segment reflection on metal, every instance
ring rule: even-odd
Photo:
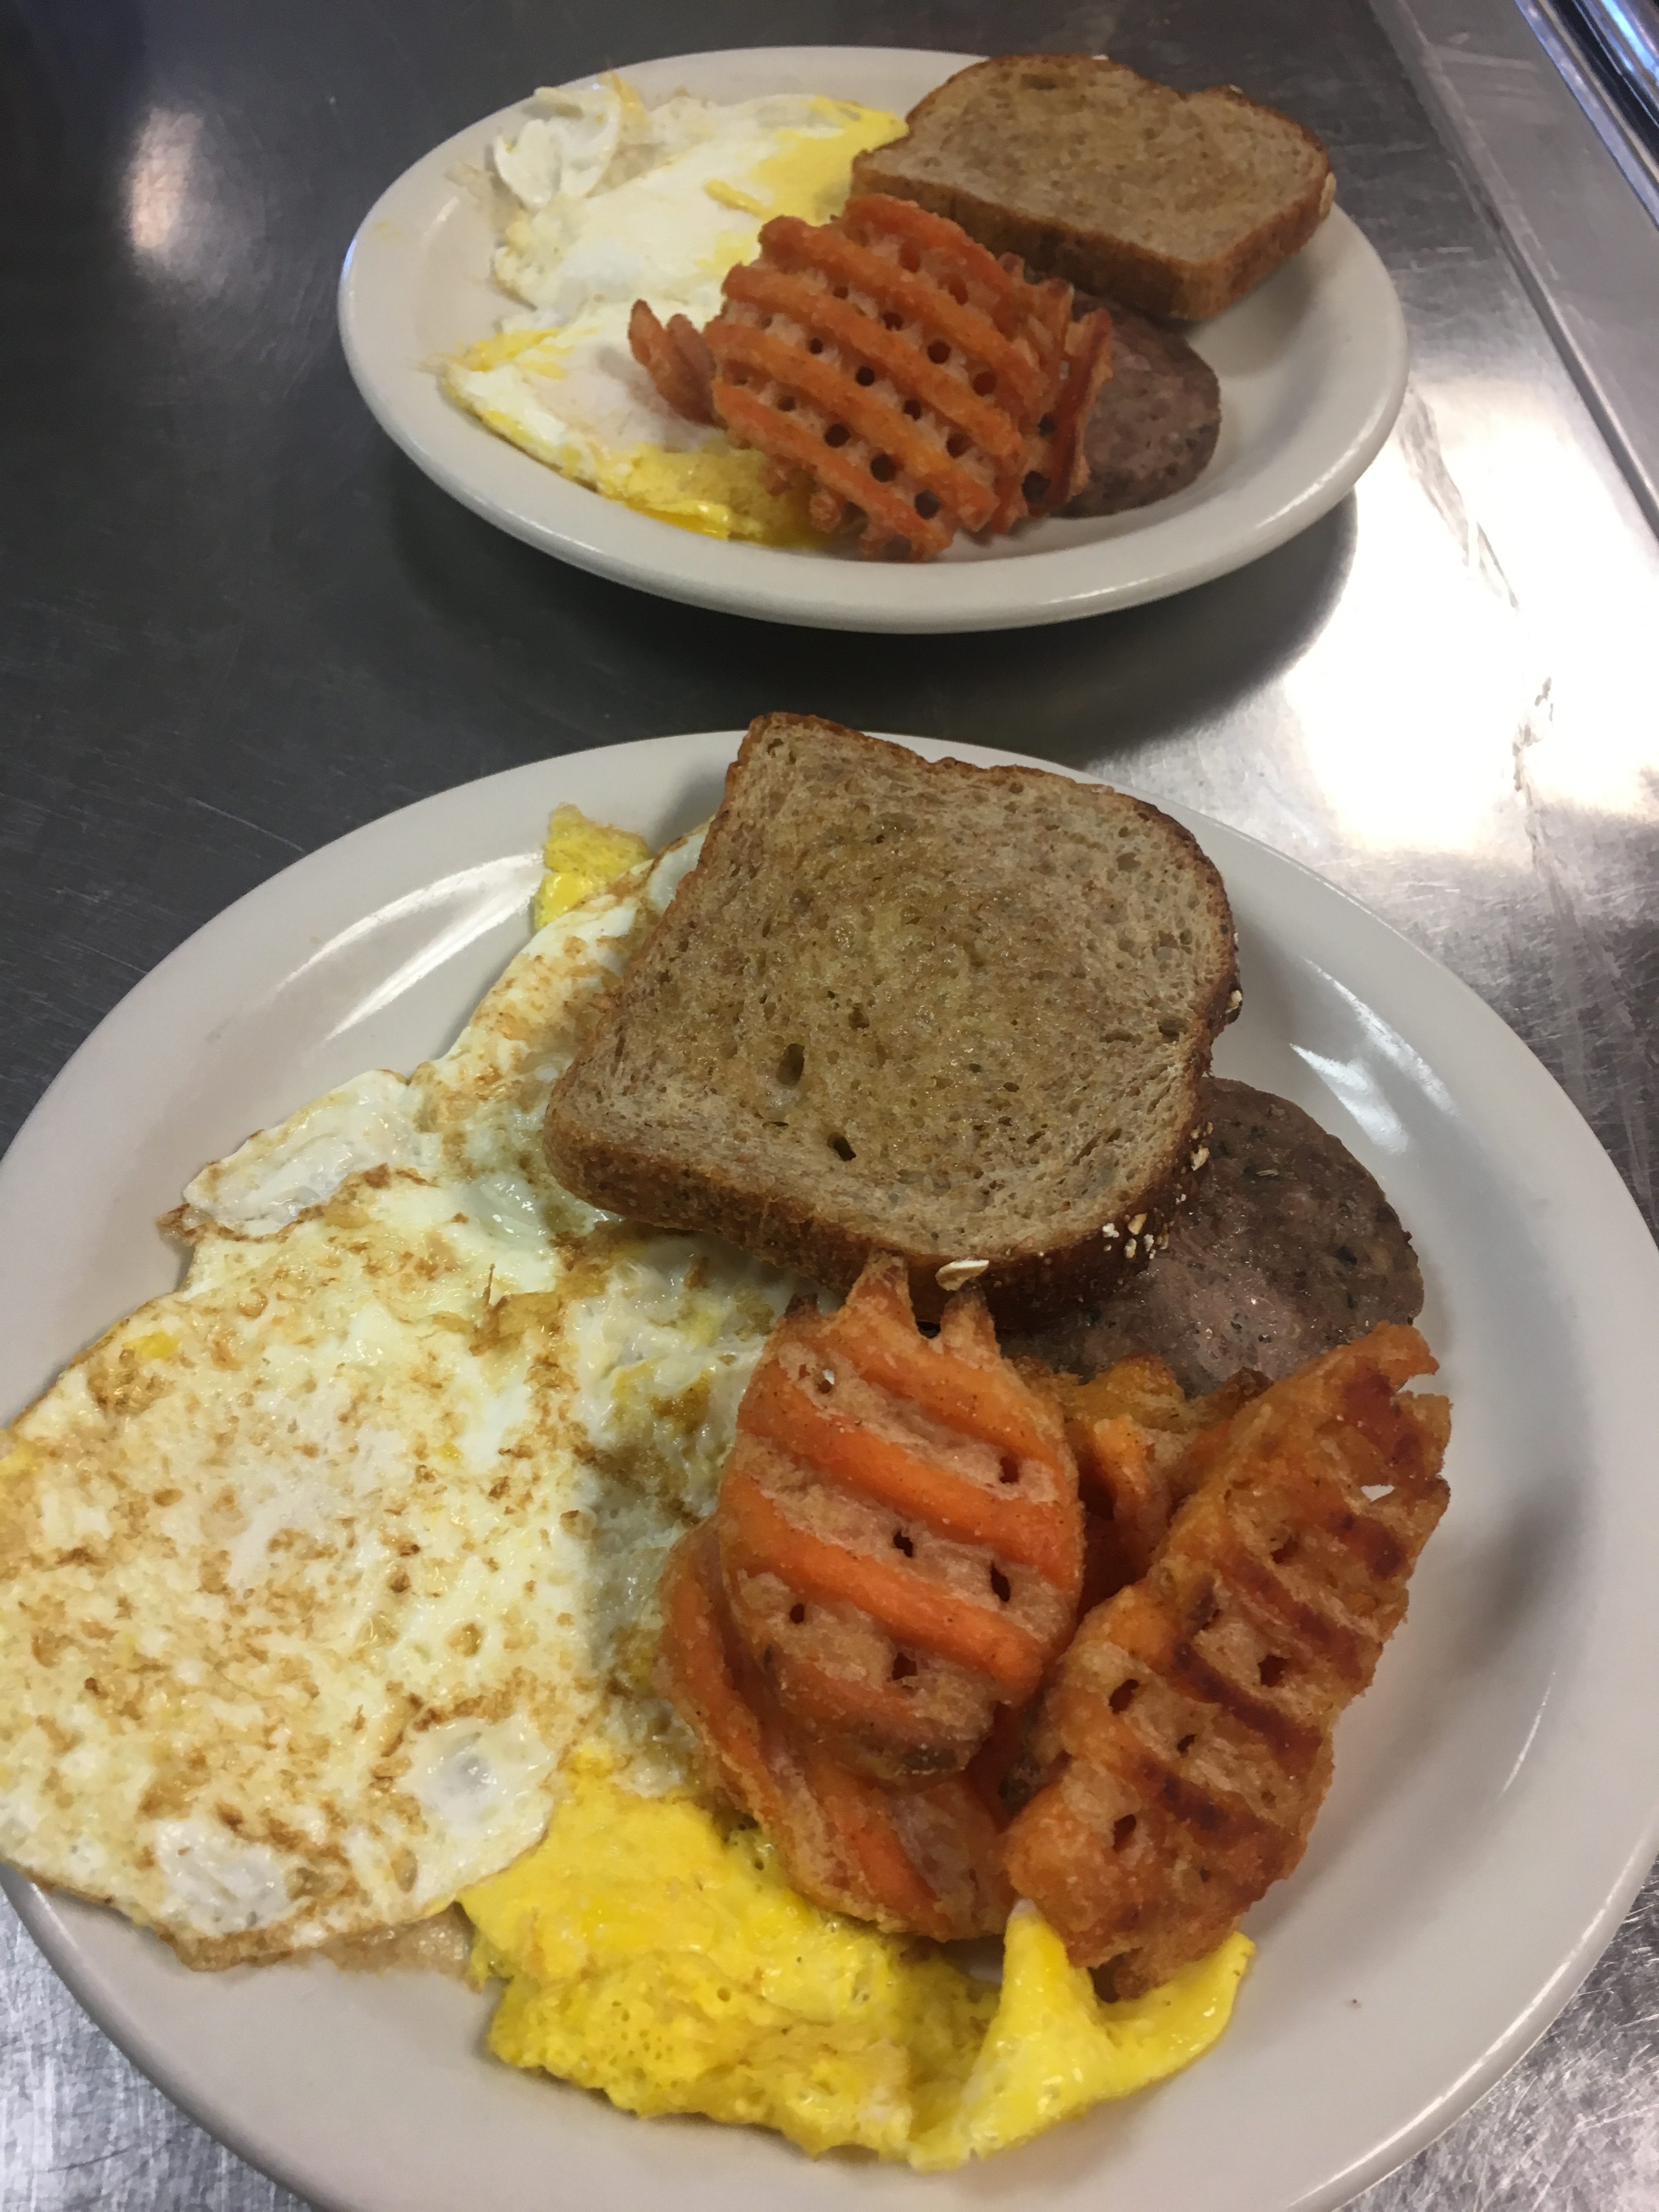
[[[1659,325],[1659,201],[1634,135],[1625,128],[1561,28],[1558,0],[1371,0],[1425,93],[1449,147],[1496,216],[1516,267],[1654,528],[1659,531],[1659,390],[1654,334]]]
[[[1631,0],[1516,0],[1520,9],[1648,213],[1659,223],[1659,16],[1646,28]]]
[[[1651,0],[1576,0],[1576,6],[1621,76],[1646,115],[1659,125],[1659,10]]]
[[[135,150],[126,183],[127,229],[133,246],[147,258],[167,264],[174,256],[186,229],[193,165],[204,122],[200,114],[156,108],[150,111]]]

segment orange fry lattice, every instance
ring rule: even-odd
[[[829,226],[777,217],[762,229],[760,258],[727,273],[725,307],[703,333],[715,365],[712,409],[735,442],[765,453],[782,475],[811,482],[812,520],[827,532],[863,517],[860,550],[874,557],[930,558],[961,532],[1002,532],[1028,514],[1050,512],[1078,489],[1083,425],[1109,368],[1109,319],[1103,310],[1073,321],[1072,288],[1056,280],[1029,282],[1018,261],[996,259],[952,223],[907,202],[866,195]]]

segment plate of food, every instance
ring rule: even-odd
[[[1326,149],[1309,130],[1229,86],[1180,93],[1099,56],[963,56],[880,48],[784,47],[683,55],[532,95],[436,147],[386,190],[357,231],[340,280],[341,334],[353,378],[382,427],[430,477],[486,519],[562,559],[654,593],[748,615],[830,628],[909,631],[1012,627],[1074,618],[1184,590],[1265,554],[1329,510],[1375,457],[1400,408],[1408,361],[1401,308],[1378,257],[1340,207]]]
[[[1639,1685],[1659,1661],[1651,1471],[1659,1256],[1606,1155],[1540,1064],[1463,986],[1331,887],[1243,836],[1017,757],[774,714],[738,732],[647,740],[521,768],[408,807],[292,866],[179,947],[80,1048],[0,1164],[8,1330],[0,1351],[0,1842],[9,1893],[52,1960],[110,2034],[190,2112],[307,2199],[349,2212],[425,2212],[562,2186],[591,2203],[836,2206],[1018,2194],[1209,2211],[1221,2165],[1236,2212],[1336,2206],[1445,2126],[1549,2022],[1614,1929],[1659,1834],[1659,1739]]]

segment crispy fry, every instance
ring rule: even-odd
[[[987,1491],[942,1468],[914,1446],[880,1435],[826,1407],[819,1398],[790,1389],[779,1364],[769,1364],[757,1373],[743,1415],[749,1431],[808,1458],[821,1472],[906,1518],[915,1518],[945,1535],[991,1550],[1036,1570],[1062,1588],[1073,1571],[1070,1531],[1048,1508],[1034,1500]]]
[[[1028,283],[1018,264],[999,262],[953,223],[912,204],[877,195],[854,199],[836,223],[817,226],[780,216],[762,229],[760,258],[727,273],[725,306],[704,334],[716,365],[711,404],[731,436],[808,479],[836,524],[850,512],[862,517],[861,552],[923,559],[942,551],[959,530],[1002,530],[1033,509],[1028,493],[1053,506],[1070,495],[1081,453],[1081,426],[1109,369],[1109,319],[1103,312],[1073,324],[1071,288],[1055,280]]]
[[[840,1765],[793,1727],[734,1630],[724,1597],[714,1528],[708,1522],[683,1538],[671,1556],[663,1583],[664,1632],[659,1662],[659,1685],[697,1735],[719,1787],[765,1829],[796,1888],[815,1902],[873,1921],[885,1929],[949,1940],[1000,1930],[1012,1899],[999,1862],[996,1822],[968,1781],[951,1776],[921,1791],[891,1792]]]
[[[989,1730],[998,1705],[1024,1704],[1065,1643],[1074,1620],[1083,1562],[1076,1474],[1058,1408],[1004,1363],[977,1291],[951,1300],[936,1343],[917,1333],[902,1262],[878,1255],[835,1316],[800,1305],[779,1325],[745,1394],[716,1516],[725,1586],[738,1631],[793,1721],[847,1765],[886,1783],[915,1787],[965,1765]]]
[[[1219,1447],[1228,1419],[1267,1387],[1266,1376],[1243,1369],[1207,1396],[1188,1400],[1165,1362],[1149,1355],[1133,1355],[1083,1384],[1064,1375],[1048,1378],[1065,1414],[1067,1438],[1077,1461],[1087,1519],[1084,1607],[1089,1609],[1145,1573],[1177,1506],[1198,1486]],[[1021,1361],[1022,1372],[1037,1364]]]
[[[1216,1945],[1262,1891],[1296,1866],[1330,1778],[1332,1728],[1343,1708],[1368,1686],[1382,1646],[1405,1612],[1411,1569],[1447,1503],[1439,1468],[1450,1424],[1443,1398],[1400,1395],[1402,1383],[1436,1365],[1416,1331],[1389,1324],[1309,1364],[1205,1433],[1219,1438],[1207,1477],[1177,1515],[1146,1576],[1088,1615],[1038,1707],[1031,1749],[1048,1779],[1007,1832],[1004,1858],[1016,1890],[1034,1900],[1079,1964],[1109,1966],[1116,1996],[1141,1993]]]
[[[660,396],[672,410],[690,422],[712,425],[716,420],[712,403],[714,360],[703,336],[684,313],[672,315],[665,327],[644,300],[636,300],[630,312],[628,333],[630,350],[635,361],[646,370]]]
[[[1030,459],[1024,489],[1033,516],[1055,513],[1079,495],[1089,481],[1090,471],[1083,436],[1089,417],[1111,373],[1111,317],[1103,307],[1070,324],[1064,342],[1066,372],[1051,410],[1040,426],[1040,441]]]

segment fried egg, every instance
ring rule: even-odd
[[[627,324],[633,301],[644,297],[664,320],[679,312],[701,326],[718,311],[726,270],[755,255],[763,222],[782,213],[824,222],[844,204],[854,155],[902,134],[902,118],[881,111],[811,95],[782,94],[722,106],[682,94],[648,109],[625,81],[613,76],[560,90],[542,90],[516,137],[493,144],[489,167],[503,219],[493,265],[496,281],[522,305],[497,331],[445,368],[449,394],[497,433],[580,483],[669,522],[708,534],[784,544],[815,543],[800,496],[769,491],[763,456],[734,448],[722,431],[684,421],[661,398],[628,349]]]
[[[538,1841],[570,1747],[596,1736],[646,1788],[684,1776],[677,1723],[649,1691],[657,1570],[678,1529],[708,1510],[743,1385],[792,1283],[713,1241],[646,1234],[584,1206],[554,1183],[541,1158],[541,1113],[600,988],[618,971],[696,854],[690,840],[554,917],[511,964],[448,1053],[408,1078],[375,1070],[317,1101],[197,1176],[173,1224],[192,1249],[183,1285],[112,1328],[0,1437],[0,1854],[36,1878],[114,1905],[202,1966],[267,1959],[427,1917]]]
[[[200,1967],[264,1962],[327,1947],[334,1959],[445,1962],[458,1899],[473,1926],[473,1976],[504,1984],[487,2036],[496,2058],[601,2091],[623,2109],[772,2127],[811,2153],[852,2145],[924,2171],[961,2166],[1184,2067],[1223,2033],[1252,1947],[1240,1936],[1142,2000],[1105,2005],[1029,1904],[1010,1920],[998,1989],[938,1946],[891,1937],[799,1898],[759,1830],[732,1820],[702,1787],[694,1744],[652,1686],[661,1565],[678,1533],[711,1511],[744,1388],[777,1316],[802,1285],[713,1240],[650,1232],[587,1206],[550,1178],[540,1146],[545,1099],[595,1009],[697,856],[696,836],[653,860],[641,841],[561,807],[550,823],[533,935],[445,1055],[404,1076],[370,1070],[202,1170],[172,1221],[191,1250],[184,1284],[112,1328],[0,1437],[0,1853],[39,1879],[115,1906]]]

